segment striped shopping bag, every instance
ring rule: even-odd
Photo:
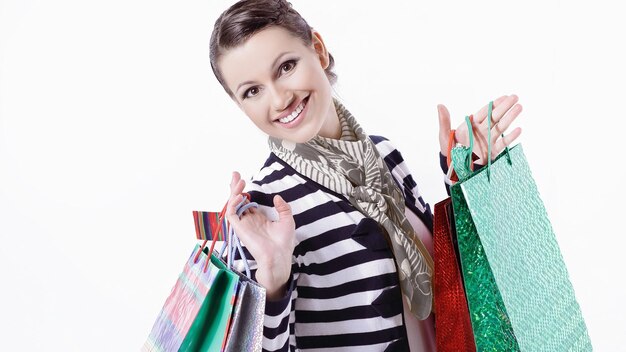
[[[185,264],[161,311],[158,316],[146,341],[143,346],[142,351],[178,351],[193,324],[199,324],[196,319],[204,304],[208,301],[209,293],[215,294],[215,287],[223,286],[224,271],[215,265],[203,250],[202,246],[197,244]]]

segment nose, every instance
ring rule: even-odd
[[[292,104],[295,97],[293,91],[275,86],[271,88],[272,99],[272,103],[273,109],[277,112],[281,112],[288,108]]]

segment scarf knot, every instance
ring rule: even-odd
[[[386,198],[380,193],[375,191],[372,187],[366,186],[357,186],[352,189],[351,196],[362,204],[360,204],[362,208],[366,209],[372,205],[375,209],[371,209],[372,211],[376,211],[378,216],[378,212],[386,213],[388,208]]]

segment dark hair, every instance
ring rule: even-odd
[[[228,94],[233,98],[233,94],[228,88],[216,63],[226,51],[242,44],[255,33],[272,26],[281,27],[297,38],[301,39],[305,46],[309,46],[312,42],[311,26],[304,20],[298,12],[294,10],[291,4],[285,0],[240,0],[222,13],[216,21],[210,40],[210,61],[211,67],[217,79]],[[337,76],[332,70],[334,66],[334,58],[329,52],[329,64],[325,71],[331,85],[336,82]]]

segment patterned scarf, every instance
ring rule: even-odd
[[[393,252],[398,270],[401,288],[412,313],[419,319],[426,319],[431,312],[432,304],[432,292],[431,279],[433,271],[433,261],[405,215],[405,207],[403,194],[394,181],[390,172],[377,150],[373,142],[363,130],[352,115],[337,99],[333,98],[342,129],[342,135],[340,140],[317,136],[305,143],[295,143],[285,140],[269,137],[269,144],[271,151],[301,174],[333,191],[345,196],[355,208],[365,215],[375,220],[384,228]]]

